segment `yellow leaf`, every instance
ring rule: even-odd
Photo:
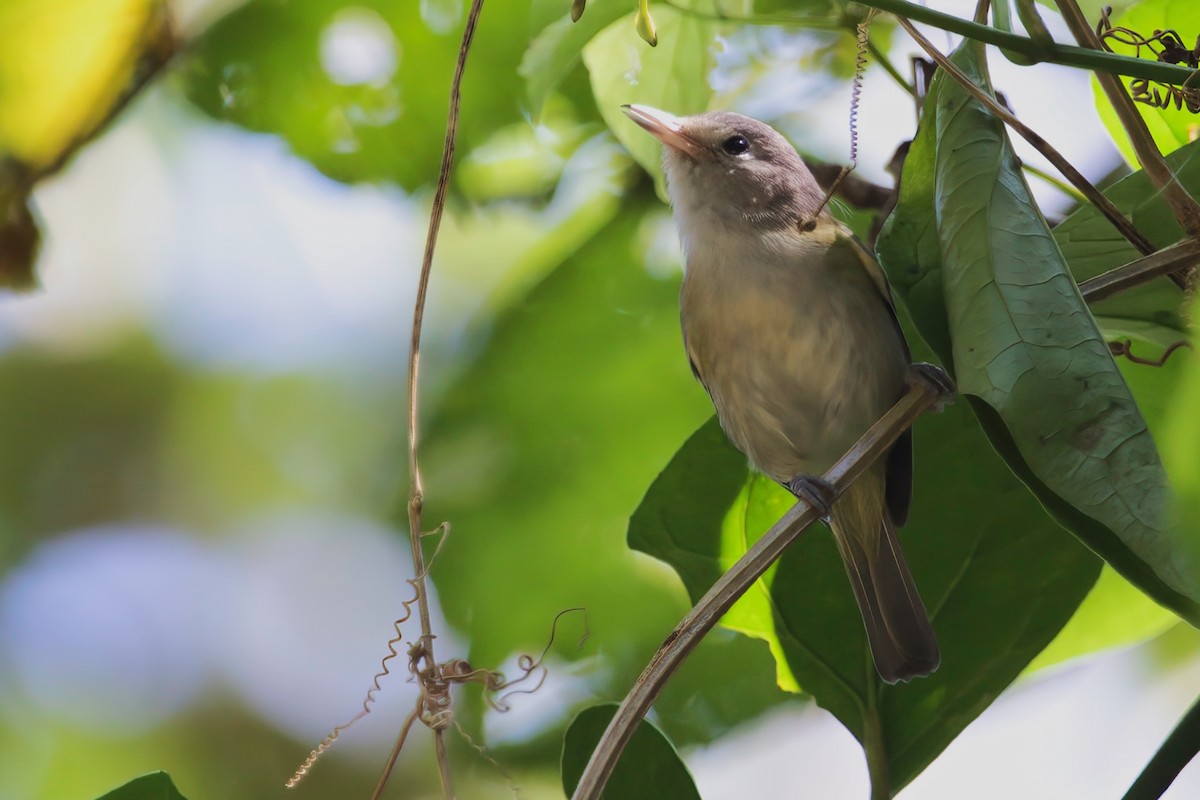
[[[35,170],[54,164],[74,142],[91,134],[126,90],[141,58],[166,33],[166,17],[161,0],[6,0],[0,4],[0,157],[13,157]]]

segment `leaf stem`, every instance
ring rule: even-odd
[[[868,707],[864,719],[864,731],[863,746],[866,757],[871,795],[871,800],[890,800],[891,796],[889,772],[882,728],[882,720],[878,711],[878,691],[876,677],[872,674],[868,678]]]
[[[670,677],[705,635],[729,609],[805,530],[818,519],[819,512],[802,499],[796,503],[736,564],[717,581],[668,636],[626,696],[589,760],[573,796],[573,800],[597,800],[623,749]],[[896,440],[919,416],[939,402],[940,398],[925,384],[917,383],[878,421],[852,447],[824,476],[839,495],[876,460],[886,452]]]
[[[1174,85],[1182,85],[1194,73],[1187,68],[1155,61],[1128,57],[1089,48],[1058,44],[1045,49],[1032,39],[937,11],[903,0],[862,0],[863,4],[934,26],[982,42],[1021,54],[1035,60],[1108,73],[1137,77]]]

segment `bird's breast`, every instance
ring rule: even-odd
[[[687,271],[681,295],[681,313],[685,343],[729,437],[758,467],[776,480],[787,480],[799,473],[823,472],[893,403],[903,389],[905,353],[889,309],[861,265],[831,262],[828,245],[815,238],[747,241],[739,237],[708,236],[688,244]]]

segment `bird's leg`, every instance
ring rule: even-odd
[[[826,524],[830,522],[832,511],[832,507],[837,495],[836,489],[832,484],[820,477],[807,474],[801,474],[794,477],[784,485],[800,499],[805,500],[817,510]]]
[[[906,376],[906,383],[910,386],[924,386],[938,398],[932,410],[936,413],[942,411],[948,405],[953,403],[956,393],[956,386],[946,372],[941,368],[933,364],[921,362],[908,365]]]

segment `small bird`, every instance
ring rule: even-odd
[[[681,118],[648,106],[625,105],[624,113],[663,143],[667,187],[685,253],[685,272],[680,301],[684,344],[693,372],[709,393],[725,433],[756,468],[826,512],[863,619],[877,671],[890,684],[926,675],[936,670],[941,660],[934,632],[903,555],[895,529],[907,519],[912,485],[912,441],[908,433],[835,501],[832,487],[819,477],[902,396],[909,381],[938,379],[911,367],[909,352],[895,314],[887,280],[875,257],[846,228],[822,209],[824,194],[794,148],[771,126],[740,114],[716,111]]]

